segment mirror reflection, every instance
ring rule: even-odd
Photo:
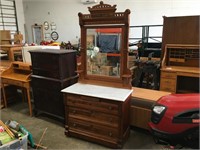
[[[87,61],[87,74],[90,75],[110,76],[115,77],[120,77],[120,60],[121,36],[121,28],[90,28],[92,29],[87,29],[86,37]]]

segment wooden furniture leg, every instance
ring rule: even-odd
[[[14,54],[13,50],[10,49],[8,53],[9,57],[8,55],[10,61],[15,61],[14,58]]]
[[[3,99],[5,107],[6,109],[7,107],[7,101],[6,97],[4,84],[2,82],[2,87]]]
[[[30,88],[26,88],[27,93],[27,97],[29,108],[30,115],[32,118],[32,109],[30,95]]]
[[[22,95],[22,99],[24,103],[26,99],[27,98],[26,93],[26,89],[25,88],[21,88]]]

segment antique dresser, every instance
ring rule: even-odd
[[[108,4],[104,4],[101,0],[100,4],[96,5],[91,8],[89,7],[90,14],[86,14],[78,13],[81,32],[81,64],[77,71],[79,75],[79,82],[62,90],[64,96],[65,110],[65,135],[84,139],[93,142],[98,143],[111,148],[122,148],[130,133],[130,117],[129,119],[130,101],[132,92],[130,78],[131,80],[131,71],[127,68],[128,46],[128,31],[130,10],[128,9],[124,12],[115,13],[116,5],[112,6]]]
[[[129,116],[130,98],[132,91],[128,89],[115,88],[95,85],[87,84],[77,83],[61,91],[65,93],[65,106],[66,120],[65,131],[66,135],[71,136],[80,137],[84,139],[88,139],[95,142],[114,148],[122,147],[122,145],[129,134]]]

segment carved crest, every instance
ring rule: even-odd
[[[96,17],[103,17],[107,16],[105,17],[111,16],[109,17],[114,16],[116,9],[116,5],[110,6],[112,5],[106,4],[104,4],[103,1],[100,1],[100,4],[96,5],[91,8],[92,7],[88,7],[88,9],[91,15],[91,17],[95,18]]]

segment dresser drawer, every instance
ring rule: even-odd
[[[168,79],[162,78],[161,81],[160,86],[160,90],[163,91],[174,92],[172,93],[176,92],[176,80],[174,79]]]
[[[100,124],[108,126],[117,128],[119,123],[119,117],[114,115],[111,115],[100,112],[97,111],[89,108],[88,109],[84,109],[72,107],[68,107],[70,108],[66,108],[66,109],[68,112],[70,118],[73,118],[85,120],[87,122],[92,120],[92,121],[97,123]]]
[[[65,101],[65,103],[69,106],[77,107],[80,108],[96,110],[97,111],[106,113],[111,114],[118,115],[119,113],[119,103],[112,101],[112,103],[109,101],[104,99],[93,97],[77,95],[70,94],[66,94]]]
[[[97,137],[101,137],[107,139],[109,139],[113,141],[114,139],[118,139],[119,135],[119,133],[118,128],[116,128],[108,127],[97,124],[92,123],[90,122],[86,122],[81,120],[69,118],[68,123],[69,131],[73,132],[73,130],[80,133],[81,134],[85,134],[92,135]]]
[[[34,68],[33,70],[33,74],[36,75],[40,76],[49,77],[57,79],[60,79],[60,74],[59,74],[57,69],[52,70],[54,69],[53,68],[48,70],[46,68],[46,70],[39,68]]]
[[[37,88],[42,88],[47,89],[51,91],[55,91],[54,92],[56,91],[60,93],[60,89],[61,91],[62,89],[67,87],[71,85],[71,80],[57,80],[52,78],[48,78],[34,75],[31,76],[31,81],[32,87]]]
[[[172,72],[169,72],[161,71],[161,79],[164,78],[176,79],[176,73]]]
[[[76,55],[76,51],[72,50],[66,51],[68,50],[54,50],[47,49],[43,50],[39,50],[29,51],[31,55],[32,65],[33,74],[36,75],[48,77],[50,78],[63,79],[73,76],[77,75],[76,70],[77,70]]]
[[[10,84],[23,87],[23,83],[22,82],[9,79],[2,79],[1,82],[5,84]]]

